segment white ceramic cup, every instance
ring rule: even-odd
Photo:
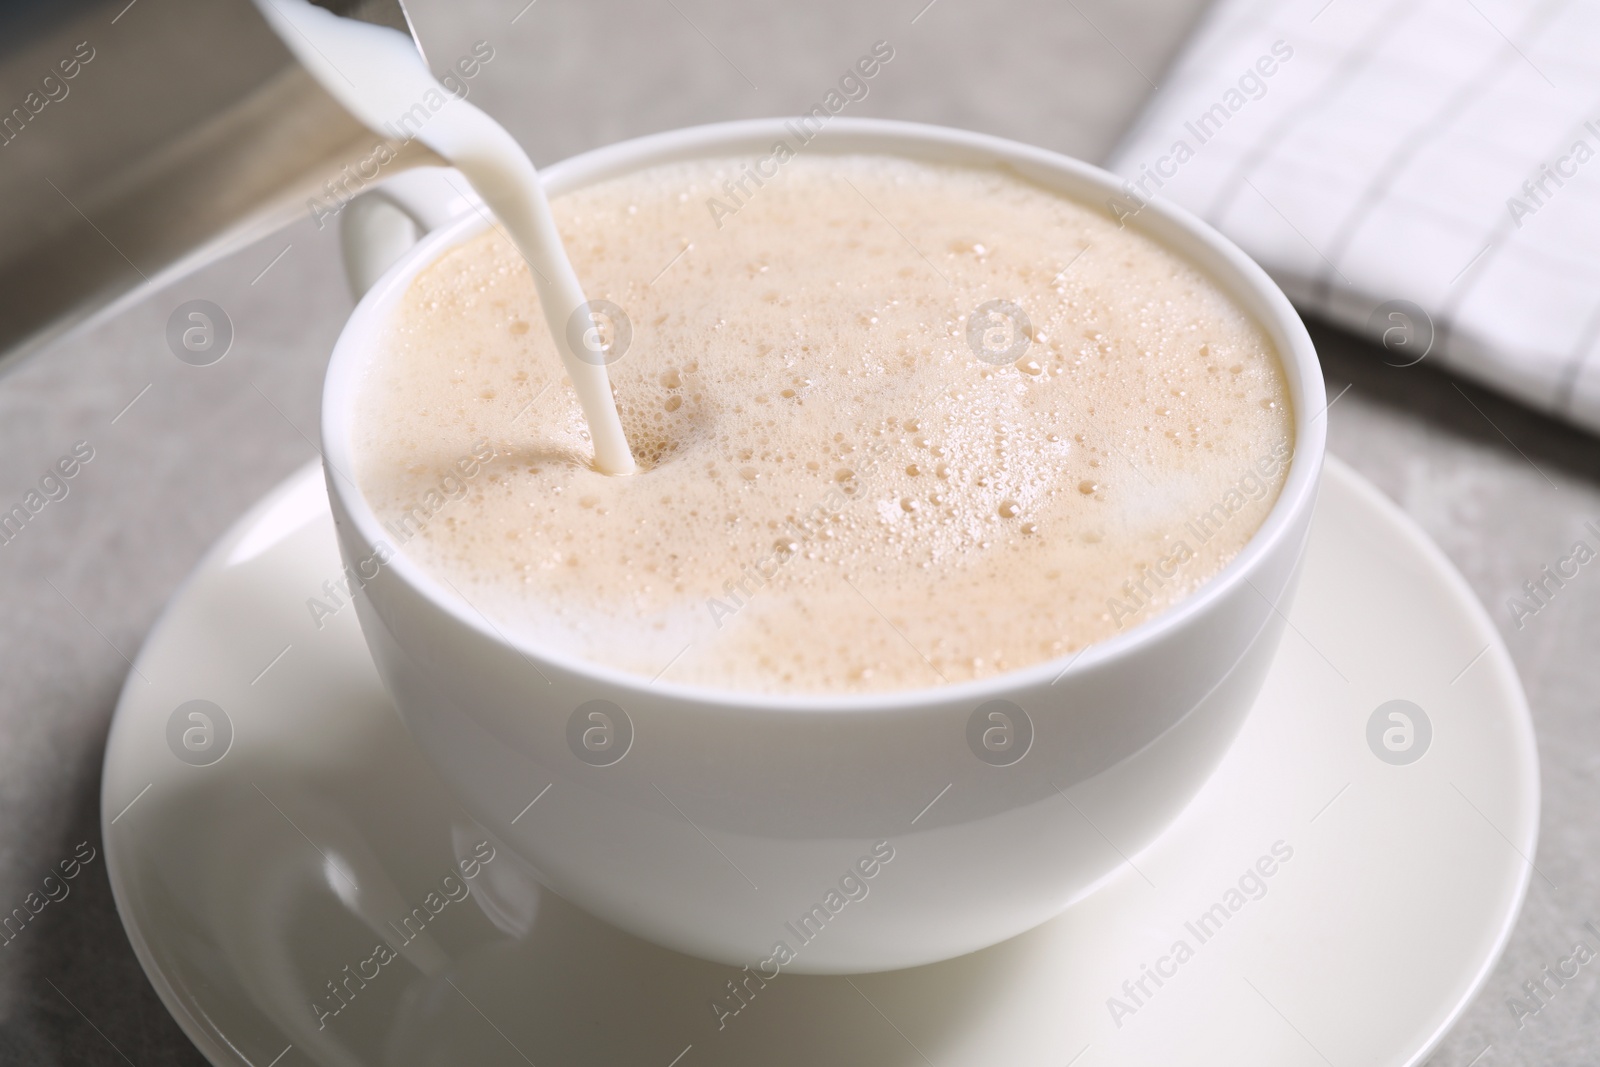
[[[330,494],[344,560],[356,583],[358,615],[381,677],[420,748],[471,812],[523,856],[549,888],[614,925],[670,948],[752,969],[747,983],[785,972],[850,973],[920,965],[983,948],[1036,926],[1091,891],[1163,832],[1215,768],[1250,710],[1276,647],[1311,520],[1324,451],[1325,393],[1313,346],[1295,310],[1265,273],[1229,241],[1183,211],[1155,201],[1126,222],[1196,264],[1261,323],[1283,359],[1296,420],[1293,459],[1279,499],[1245,548],[1222,572],[1182,602],[1070,659],[1052,660],[973,682],[861,695],[764,695],[655,681],[511,638],[401,551],[379,567],[394,542],[352,480],[351,410],[365,365],[414,275],[487,224],[476,212],[443,227],[406,252],[362,298],[335,347],[325,386],[322,426]],[[551,196],[656,164],[715,156],[765,157],[779,140],[808,153],[884,153],[924,160],[1001,166],[1098,208],[1121,192],[1118,178],[1081,162],[1012,141],[924,125],[835,118],[804,147],[785,120],[746,121],[675,131],[605,147],[544,170]]]

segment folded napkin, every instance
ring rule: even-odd
[[[1386,361],[1402,366],[1428,359],[1549,413],[1600,432],[1600,6],[1589,0],[1221,0],[1207,16],[1107,166],[1128,181],[1111,210],[1133,214],[1152,198],[1167,197],[1212,223],[1261,263],[1303,310],[1367,334],[1384,345]]]

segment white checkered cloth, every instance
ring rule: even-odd
[[[1600,4],[1584,0],[1219,0],[1107,166],[1134,184],[1118,210],[1136,210],[1145,194],[1170,198],[1210,222],[1257,259],[1302,309],[1387,342],[1389,362],[1404,365],[1425,357],[1547,412],[1600,432]]]

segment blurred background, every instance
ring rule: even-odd
[[[109,719],[133,657],[168,598],[207,548],[253,501],[316,454],[319,391],[328,354],[351,307],[336,231],[297,211],[295,221],[50,341],[0,376],[0,506],[9,507],[79,440],[95,451],[63,500],[50,502],[0,554],[0,902],[21,899],[55,861],[99,836],[98,777]],[[417,31],[436,69],[487,41],[494,53],[471,84],[471,99],[508,126],[540,166],[624,138],[705,122],[807,111],[873,41],[892,41],[896,58],[850,113],[967,127],[1103,163],[1135,121],[1207,8],[1206,0],[929,0],[712,3],[708,0],[410,0]],[[1540,568],[1567,553],[1585,521],[1600,520],[1600,439],[1422,362],[1402,367],[1367,340],[1312,321],[1328,382],[1330,448],[1393,498],[1453,559],[1503,632],[1527,689],[1539,734],[1545,798],[1538,869],[1517,931],[1493,978],[1430,1062],[1442,1066],[1593,1063],[1600,971],[1584,969],[1532,1023],[1520,1027],[1504,1006],[1526,977],[1570,949],[1574,928],[1600,915],[1600,821],[1594,817],[1600,712],[1600,582],[1578,580],[1521,627],[1505,605]],[[76,881],[71,906],[46,909],[35,933],[0,955],[0,1063],[203,1063],[158,1001],[135,960],[113,907],[102,863]],[[177,123],[222,63],[250,72],[180,0],[88,5],[95,57],[80,78],[150,75],[152,58],[127,45],[158,30],[182,45],[159,63],[161,92],[137,97],[129,106],[170,109]],[[187,300],[209,300],[226,311],[235,335],[226,359],[202,368],[176,360],[165,339],[169,314]],[[119,272],[120,254],[82,213],[67,244],[85,271]],[[18,169],[0,146],[0,201],[74,196]],[[107,173],[120,166],[113,131],[103,131]],[[263,70],[283,60],[275,41],[260,41]],[[0,276],[21,301],[27,275]]]

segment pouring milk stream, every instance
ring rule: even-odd
[[[258,6],[280,37],[317,81],[357,118],[378,133],[420,104],[432,115],[415,136],[458,168],[496,215],[530,267],[547,324],[575,390],[591,433],[597,468],[608,474],[630,474],[637,470],[618,417],[606,367],[608,352],[594,342],[588,303],[563,245],[534,165],[512,135],[483,111],[449,92],[430,73],[410,38],[396,30],[343,18],[303,0],[258,0]]]

